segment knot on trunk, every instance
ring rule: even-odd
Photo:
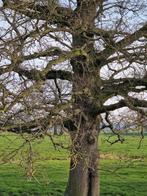
[[[87,135],[87,140],[88,144],[92,145],[93,144],[95,143],[96,139],[94,135],[90,134]]]

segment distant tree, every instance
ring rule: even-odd
[[[71,137],[72,142],[70,167],[68,184],[65,192],[65,196],[99,196],[99,176],[98,167],[99,163],[98,146],[98,137],[100,132],[101,114],[105,115],[106,126],[112,127],[109,116],[110,112],[123,107],[127,107],[144,115],[145,113],[141,108],[147,107],[147,102],[145,97],[147,88],[147,60],[146,56],[147,52],[147,26],[145,14],[146,12],[146,1],[126,0],[122,1],[116,0],[77,0],[61,1],[57,3],[45,4],[44,1],[3,0],[3,6],[0,10],[1,23],[0,24],[0,56],[1,60],[0,65],[0,119],[1,131],[9,131],[21,134],[25,132],[32,133],[46,134],[48,129],[55,124],[61,124],[68,132]],[[121,137],[117,132],[118,140],[122,142]],[[109,99],[115,98],[115,102]]]

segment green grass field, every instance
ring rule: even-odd
[[[59,148],[55,150],[50,139],[46,138],[44,139],[40,138],[31,142],[25,142],[28,136],[27,135],[20,139],[19,136],[11,134],[1,134],[0,137],[0,196],[20,196],[18,195],[27,196],[38,196],[36,195],[45,196],[63,196],[64,190],[67,182],[69,161],[69,154],[68,150]],[[101,160],[100,164],[101,182],[101,195],[114,196],[147,196],[147,135],[143,140],[139,149],[138,148],[140,137],[138,136],[125,136],[125,140],[123,144],[119,143],[112,145],[105,141],[109,136],[102,134],[100,140],[100,144]],[[69,145],[69,140],[67,135],[59,137],[55,137],[55,142],[62,144],[66,147]],[[31,175],[33,176],[31,181],[30,179]]]

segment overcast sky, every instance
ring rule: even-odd
[[[132,27],[135,23],[136,25],[136,20],[138,20],[138,24],[140,25],[146,21],[147,21],[147,6],[145,7],[144,7],[142,11],[138,13],[138,15],[133,14],[135,13],[130,12],[126,17],[126,18],[130,17],[128,18],[130,19],[125,21],[129,23],[129,28],[128,30],[133,32],[133,28]],[[106,65],[101,71],[101,76],[106,79],[111,75],[111,73]],[[107,100],[106,104],[109,104],[117,102],[123,97],[119,96],[116,96],[118,97],[114,97],[108,100]],[[45,64],[46,58],[45,61],[40,59],[41,60],[36,59],[38,60],[33,60],[32,65],[34,64],[34,61],[36,61],[35,65],[36,64],[40,65],[41,64],[44,68]],[[147,99],[147,94],[145,93],[143,93],[139,95],[139,98],[142,98]],[[63,4],[67,5],[69,4],[68,0],[61,0],[60,2]],[[0,28],[5,26],[6,25],[5,22],[1,21],[0,22]],[[118,77],[122,77],[123,74],[126,75],[130,74],[129,71],[126,71],[126,72],[119,75]],[[110,19],[112,16],[112,22],[116,16],[117,19],[117,15],[115,14],[111,16],[109,15]],[[112,67],[116,67],[117,66],[113,63]],[[2,6],[2,1],[0,0],[0,6]],[[118,114],[118,110],[114,112],[114,113]],[[147,4],[146,0],[140,1],[142,2],[146,2]],[[11,86],[10,84],[10,87],[14,86],[13,82]],[[116,0],[112,0],[113,3]],[[30,63],[29,65],[31,65],[31,60]],[[35,48],[34,45],[33,48]],[[117,67],[118,69],[118,64]],[[16,83],[14,84],[16,85]],[[14,87],[16,88],[16,86]],[[123,108],[122,110],[124,110]],[[53,44],[54,46],[54,43]],[[37,46],[36,47],[37,49]]]

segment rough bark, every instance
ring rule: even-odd
[[[3,79],[3,74],[14,72],[18,74],[26,86],[26,79],[35,81],[34,85],[25,89],[19,94],[9,92],[4,83],[8,83],[7,79],[1,83],[2,90],[0,99],[0,113],[3,117],[9,110],[12,114],[13,107],[17,102],[22,104],[26,95],[40,91],[44,98],[41,86],[47,80],[57,79],[70,81],[72,85],[71,99],[69,103],[64,102],[64,98],[60,100],[60,103],[52,101],[52,94],[49,98],[49,102],[44,99],[39,100],[40,106],[36,104],[31,95],[30,98],[34,104],[27,104],[24,102],[24,110],[20,110],[17,114],[25,115],[30,119],[30,114],[36,113],[36,110],[40,111],[44,110],[49,112],[47,116],[41,117],[38,120],[35,114],[35,120],[23,122],[14,123],[16,121],[10,121],[10,125],[5,119],[0,122],[1,130],[5,130],[17,133],[22,133],[26,132],[32,134],[48,128],[54,118],[58,116],[62,117],[61,113],[67,112],[67,119],[63,120],[64,126],[70,131],[72,144],[70,168],[68,185],[64,196],[99,196],[99,186],[98,163],[99,160],[98,151],[99,120],[97,123],[97,115],[126,106],[143,114],[140,107],[147,107],[147,101],[139,99],[129,96],[129,92],[144,92],[147,88],[147,73],[142,76],[142,71],[131,79],[129,72],[125,79],[124,77],[118,78],[119,74],[126,70],[123,63],[129,63],[130,69],[134,61],[142,65],[146,60],[146,47],[143,43],[146,37],[147,25],[145,22],[144,26],[132,33],[125,31],[124,24],[126,17],[123,19],[125,11],[122,3],[121,7],[119,1],[114,3],[114,7],[118,7],[122,17],[120,21],[119,20],[113,25],[116,29],[109,30],[109,23],[107,28],[104,27],[108,24],[103,21],[109,20],[105,11],[111,14],[106,7],[107,2],[102,0],[77,0],[77,6],[73,9],[54,5],[36,4],[24,1],[8,0],[3,0],[5,8],[9,8],[3,16],[13,29],[8,29],[9,33],[5,32],[6,37],[1,36],[2,45],[1,47],[2,53],[1,58],[8,56],[8,63],[11,58],[11,63],[0,67],[0,74]],[[34,26],[34,21],[32,31],[26,29],[26,34],[19,33],[19,22],[16,12],[29,17],[30,19],[45,20],[46,22],[45,26],[39,23]],[[40,58],[41,57],[51,57],[46,66],[43,70],[33,69],[25,69],[21,65],[24,61],[28,61]],[[106,65],[113,63],[122,65],[122,70],[109,68],[110,72],[114,72],[108,80],[103,80],[100,76],[100,69]],[[29,37],[33,45],[35,40],[39,40],[42,47],[37,52],[31,53],[29,47],[25,43]],[[57,47],[53,47],[47,43],[45,48],[41,40],[46,36],[52,40],[53,39],[64,46],[64,50]],[[54,70],[54,66],[63,63],[69,59],[72,67],[72,72],[66,69],[62,70]],[[108,105],[104,105],[105,101],[117,95],[125,98],[118,102]],[[72,35],[72,47],[67,44],[67,32]],[[65,32],[65,42],[57,35],[61,32]],[[60,98],[65,96],[61,95],[61,91],[57,85],[55,86]],[[142,43],[138,43],[136,49],[133,43],[139,39]],[[27,46],[29,54],[25,55],[25,51]],[[13,19],[12,25],[9,19],[8,15]],[[9,9],[14,11],[9,15]],[[113,11],[114,12],[113,4],[110,2]],[[95,25],[95,21],[102,27]],[[12,39],[16,32],[16,39]],[[143,86],[143,88],[135,88],[139,86]],[[65,46],[71,50],[66,50]],[[98,48],[95,46],[100,43]],[[55,130],[56,135],[58,130]],[[102,4],[106,2],[105,6]]]
[[[69,175],[68,184],[65,192],[65,196],[99,196],[99,180],[98,163],[99,159],[98,150],[98,131],[96,130],[89,130],[88,132],[85,130],[80,130],[80,132],[77,138],[77,134],[72,135],[72,142],[74,147],[71,152],[70,170]]]
[[[93,79],[94,62],[88,59],[93,59],[94,51],[94,42],[90,40],[93,38],[93,34],[87,34],[94,26],[94,19],[96,12],[96,0],[87,1],[79,1],[77,8],[75,11],[75,17],[78,16],[77,20],[75,20],[76,24],[74,25],[73,42],[73,48],[78,48],[76,47],[84,48],[87,54],[87,56],[82,55],[71,59],[71,64],[73,68],[73,98],[74,102],[73,107],[73,111],[80,110],[78,114],[73,114],[73,119],[76,125],[76,130],[72,131],[71,136],[72,143],[71,154],[70,169],[68,183],[65,193],[65,196],[99,196],[99,187],[98,164],[98,132],[99,121],[97,121],[97,116],[92,110],[92,106],[93,102],[89,96],[93,94],[95,86],[95,82]],[[99,76],[98,71],[96,74]],[[88,93],[85,89],[88,89]],[[80,95],[78,94],[80,91]]]

